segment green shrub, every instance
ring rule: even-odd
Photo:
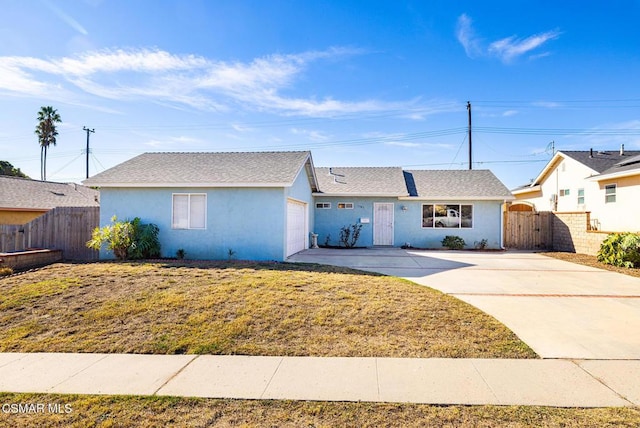
[[[609,235],[602,243],[600,249],[597,254],[597,258],[600,262],[620,267],[625,267],[629,268],[636,267],[640,267],[640,235],[635,233],[614,233]]]
[[[100,250],[102,246],[106,244],[108,251],[112,251],[117,259],[121,260],[149,258],[160,256],[160,244],[158,239],[159,229],[155,224],[142,224],[138,217],[131,221],[118,221],[116,215],[111,218],[112,224],[99,228],[95,228],[92,234],[92,239],[86,243],[86,246],[95,250]]]
[[[454,250],[459,250],[463,249],[465,245],[465,241],[461,237],[457,236],[446,236],[441,242],[443,247],[445,247]]]
[[[129,252],[129,258],[134,259],[143,259],[156,258],[160,256],[160,245],[158,237],[159,229],[157,225],[153,224],[142,224],[140,218],[136,217],[133,221],[130,222],[133,228],[132,233],[132,240]]]

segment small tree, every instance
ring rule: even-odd
[[[108,251],[112,251],[117,259],[125,261],[128,257],[128,252],[132,242],[133,227],[131,223],[126,221],[119,222],[115,214],[111,219],[112,224],[100,228],[98,227],[93,230],[91,240],[87,242],[87,247],[99,251],[105,243]]]
[[[28,176],[23,173],[20,169],[13,166],[10,162],[6,161],[0,161],[0,175],[17,177],[24,178],[29,178]]]
[[[112,224],[99,228],[95,228],[92,234],[92,239],[86,243],[86,246],[95,250],[100,250],[106,243],[108,251],[112,251],[117,259],[121,260],[159,257],[160,253],[160,244],[158,239],[159,229],[157,225],[153,224],[142,224],[140,218],[136,217],[133,221],[118,221],[116,215],[111,218]]]

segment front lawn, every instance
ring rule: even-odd
[[[53,395],[37,394],[0,394],[0,402],[7,406],[42,404],[46,410],[51,405],[62,409],[62,413],[7,413],[0,415],[0,426],[21,427],[45,426],[50,427],[163,427],[175,426],[204,427],[442,427],[483,427],[487,428],[550,427],[600,428],[611,427],[636,427],[640,425],[640,410],[636,408],[597,408],[593,409],[559,408],[532,406],[434,406],[418,404],[324,402],[199,399],[195,398],[98,396]]]
[[[636,277],[640,277],[640,268],[628,268],[609,265],[598,261],[596,256],[590,255],[567,252],[541,252],[540,254],[550,257],[574,263],[597,268]]]
[[[504,326],[491,317],[463,302],[434,290],[399,279],[329,266],[269,263],[229,262],[191,263],[114,263],[58,264],[0,280],[0,352],[79,352],[172,354],[183,353],[302,356],[448,357],[463,358],[536,358],[536,354]]]

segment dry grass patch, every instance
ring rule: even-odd
[[[176,354],[181,353],[306,356],[453,357],[495,358],[535,358],[536,354],[504,326],[491,317],[463,302],[434,290],[399,279],[329,266],[272,263],[212,262],[193,264],[165,263],[121,263],[57,264],[32,272],[0,280],[0,328],[4,333],[0,338],[0,352],[86,352]]]
[[[66,414],[39,413],[35,414],[3,414],[0,420],[0,427],[29,427],[36,426],[59,427],[154,427],[177,426],[202,427],[387,427],[457,427],[461,426],[494,428],[501,427],[636,427],[640,425],[640,408],[605,408],[599,409],[555,408],[531,406],[437,406],[410,404],[268,401],[228,400],[158,397],[89,396],[30,394],[0,394],[0,403],[5,405],[18,404],[54,404],[71,411]]]
[[[596,256],[581,254],[566,252],[541,252],[540,254],[550,257],[574,263],[620,273],[631,276],[640,277],[640,268],[627,268],[614,266],[599,262]]]

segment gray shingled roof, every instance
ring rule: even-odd
[[[625,151],[624,155],[620,155],[620,151],[593,151],[593,155],[591,157],[591,151],[568,151],[562,150],[561,153],[585,165],[601,174],[610,169],[614,168],[616,164],[623,162],[633,157],[640,155],[640,151]]]
[[[241,186],[262,185],[277,185],[282,186],[291,185],[302,168],[310,158],[310,151],[298,152],[207,152],[197,153],[145,153],[98,174],[84,181],[85,185],[98,187],[121,186],[139,187],[154,186],[172,186],[189,185],[222,186],[237,185]]]
[[[330,168],[324,167],[322,168],[316,168],[316,176],[318,180],[319,189],[321,193],[333,195],[350,195],[355,196],[359,195],[364,196],[370,195],[383,196],[407,196],[408,192],[404,179],[401,167],[338,167]]]
[[[0,176],[0,208],[46,210],[58,207],[76,207],[99,206],[99,192],[95,190],[80,185],[63,183],[46,182],[7,176]]]
[[[611,167],[603,171],[595,177],[607,176],[613,174],[619,174],[623,173],[626,174],[630,172],[633,174],[640,174],[640,154],[632,154],[635,153],[640,153],[640,152],[631,152],[628,156],[624,156],[624,158],[617,163]]]
[[[513,198],[512,194],[496,176],[490,170],[410,170],[405,172],[408,186],[411,196],[435,200],[439,199],[444,200],[495,199],[500,200]]]

